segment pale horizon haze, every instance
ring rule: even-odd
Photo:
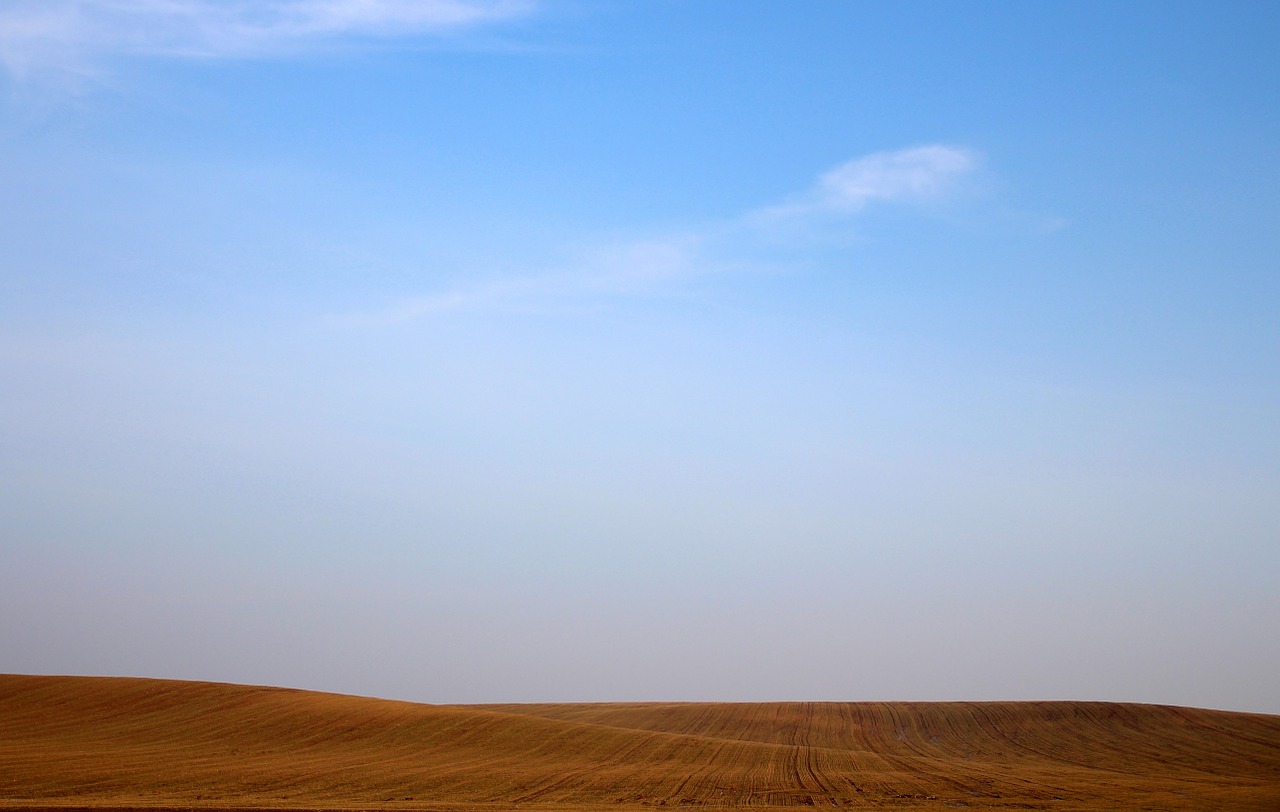
[[[0,3],[0,672],[139,676],[264,684],[438,703],[663,700],[1113,700],[1280,714],[1280,6],[1273,2],[713,2],[709,0],[5,0]]]

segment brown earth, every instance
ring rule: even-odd
[[[0,812],[24,810],[303,810],[483,810],[659,812],[659,808],[781,807],[1099,810],[1280,810],[1280,716],[1132,704],[1068,702],[914,703],[663,703],[437,706],[273,688],[137,679],[0,675]]]

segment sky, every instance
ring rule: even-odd
[[[275,685],[430,702],[686,700],[1112,700],[1280,713],[1280,54],[1280,7],[1272,2],[797,2],[681,0],[9,0],[0,5],[0,672],[164,677]]]

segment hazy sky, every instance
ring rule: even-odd
[[[666,699],[1093,699],[1142,701],[1280,713],[1280,5],[1273,2],[714,2],[710,0],[5,0],[0,6],[0,672],[137,675],[271,684],[437,702]]]

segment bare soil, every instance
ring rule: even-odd
[[[1280,810],[1280,716],[1133,704],[1066,702],[907,703],[654,703],[438,706],[274,688],[140,679],[0,675],[0,812],[91,812],[221,810],[376,810],[569,812],[608,809],[620,812],[733,808],[1040,809],[1076,812],[1088,810]]]

